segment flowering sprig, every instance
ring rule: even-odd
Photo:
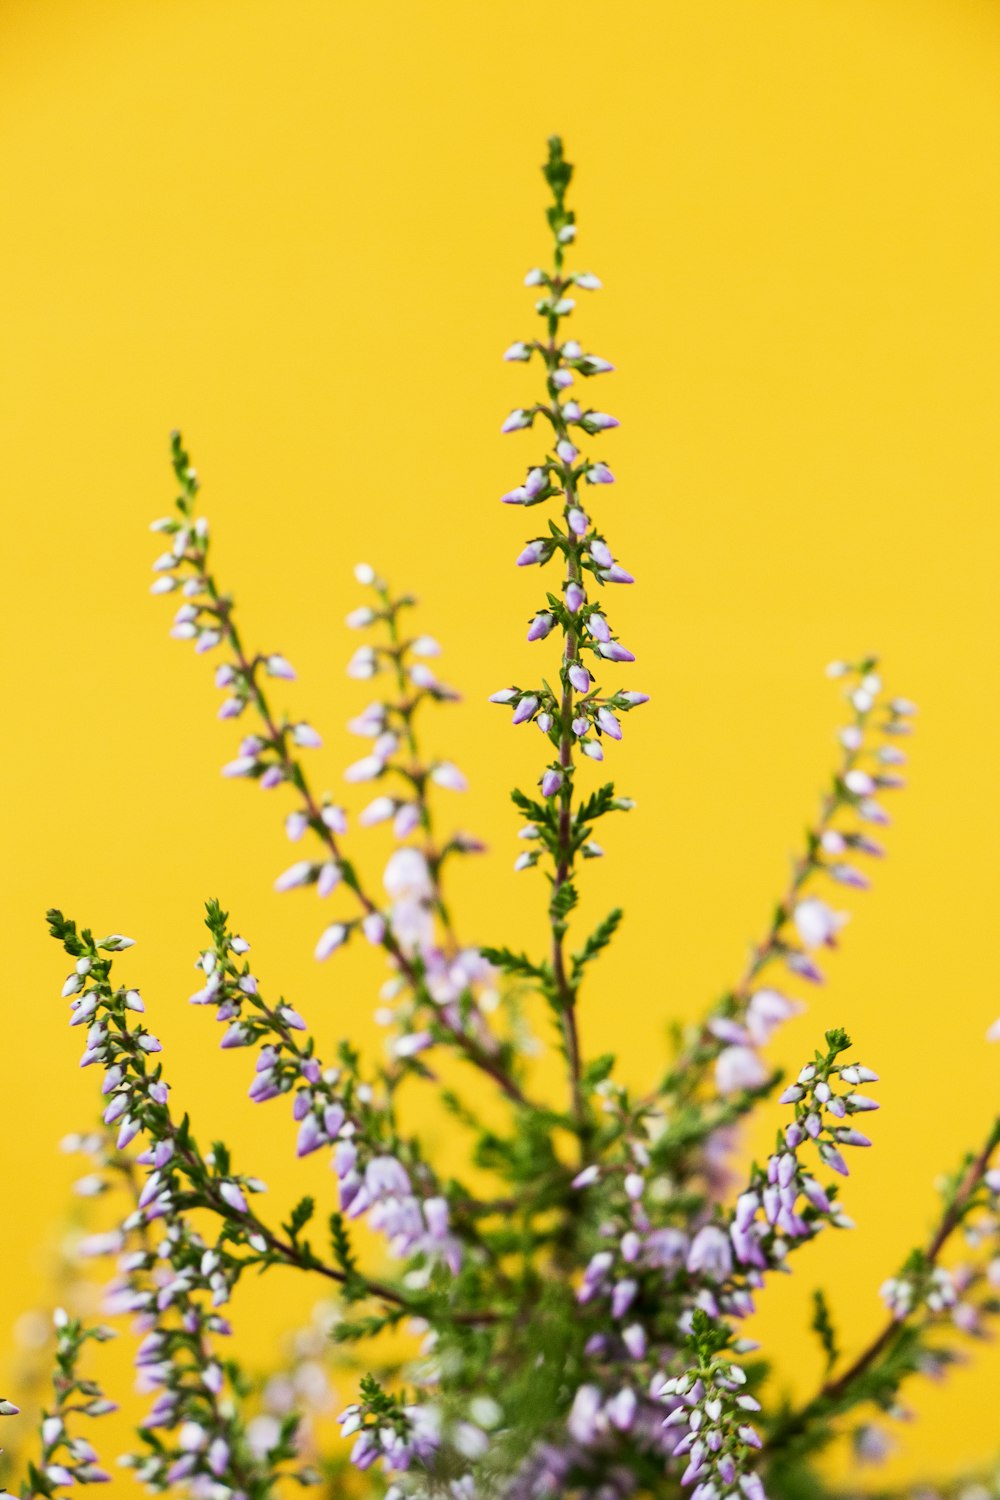
[[[455,702],[460,694],[439,679],[427,662],[441,654],[440,644],[430,635],[409,636],[403,629],[403,614],[417,602],[408,594],[394,597],[387,583],[368,564],[359,564],[354,571],[359,582],[373,589],[376,603],[355,608],[346,618],[350,628],[375,632],[374,642],[358,647],[348,666],[348,676],[366,680],[387,673],[394,686],[348,722],[351,732],[372,742],[370,753],[348,767],[345,778],[352,783],[383,781],[402,790],[377,797],[360,815],[361,824],[368,826],[391,819],[396,838],[402,840],[419,831],[423,837],[423,852],[435,885],[435,899],[439,915],[450,935],[450,922],[438,876],[448,854],[479,852],[483,845],[468,835],[455,835],[440,849],[435,845],[430,786],[463,793],[467,788],[467,778],[452,761],[437,758],[423,761],[414,725],[422,702]]]
[[[513,344],[505,358],[525,363],[537,355],[544,366],[546,397],[532,406],[515,409],[502,425],[504,433],[528,428],[541,416],[551,428],[551,448],[543,461],[529,469],[525,482],[502,497],[506,503],[532,507],[553,498],[561,503],[562,525],[549,519],[547,535],[530,541],[517,558],[517,566],[544,565],[558,555],[565,569],[560,593],[547,593],[545,606],[529,624],[528,640],[541,640],[557,629],[561,636],[559,686],[510,687],[493,694],[492,701],[512,706],[514,725],[534,721],[552,745],[554,757],[539,779],[543,803],[515,793],[515,800],[528,822],[522,833],[540,846],[519,856],[517,869],[536,865],[543,849],[549,856],[551,957],[540,977],[561,1023],[577,1122],[582,1126],[587,1109],[581,1084],[581,1058],[576,1015],[579,976],[571,971],[564,950],[568,915],[577,901],[573,881],[578,858],[599,857],[603,851],[591,837],[594,820],[612,810],[631,806],[607,787],[586,803],[573,804],[577,752],[598,762],[603,759],[602,740],[623,738],[620,716],[648,699],[635,691],[602,692],[584,658],[596,665],[634,662],[634,656],[614,635],[599,601],[588,597],[587,587],[633,583],[633,577],[616,561],[602,532],[583,508],[582,487],[609,484],[615,478],[605,462],[583,456],[576,442],[619,426],[617,418],[583,405],[569,391],[577,376],[587,378],[613,369],[605,359],[583,352],[577,340],[563,337],[562,322],[574,309],[573,289],[595,290],[601,283],[592,273],[564,270],[565,249],[576,237],[575,217],[564,201],[574,170],[564,157],[560,138],[552,137],[544,173],[553,197],[546,216],[554,239],[552,269],[530,271],[525,284],[544,289],[535,307],[545,324],[545,337]]]
[[[209,527],[206,519],[195,514],[201,483],[177,432],[172,435],[172,462],[179,489],[175,502],[177,514],[153,522],[153,529],[172,538],[170,550],[156,559],[154,593],[180,592],[184,598],[171,634],[192,642],[199,653],[224,647],[230,657],[216,671],[216,684],[228,693],[219,716],[233,719],[253,710],[260,730],[243,738],[239,756],[222,768],[225,776],[255,780],[266,790],[286,783],[294,789],[299,805],[285,823],[290,837],[297,840],[308,828],[319,838],[324,852],[321,861],[299,861],[277,879],[279,890],[315,883],[322,896],[341,885],[353,896],[360,915],[327,924],[316,946],[316,958],[327,959],[360,928],[371,943],[382,946],[419,1005],[434,1007],[435,995],[431,982],[437,969],[445,969],[449,1002],[438,1016],[451,1041],[515,1103],[525,1103],[523,1092],[511,1071],[512,1051],[491,1032],[473,998],[473,985],[490,980],[488,968],[475,950],[463,952],[452,965],[441,961],[434,942],[412,943],[362,880],[340,844],[348,826],[343,808],[314,793],[298,751],[321,746],[321,738],[309,723],[277,716],[271,707],[262,679],[293,680],[297,674],[281,652],[247,654],[236,624],[233,599],[221,591],[209,563]],[[410,853],[402,883],[407,897],[415,883],[428,886],[440,911],[440,856],[435,856],[433,874],[422,856]],[[451,691],[418,676],[416,699],[407,701],[405,715],[411,733],[416,702],[425,697],[447,698]],[[365,648],[364,675],[372,675],[379,662],[373,648]],[[398,641],[393,653],[401,662],[406,651]],[[375,583],[374,571],[364,568],[361,577]],[[419,863],[424,870],[418,879],[413,871]],[[390,899],[399,895],[390,883]]]
[[[386,1472],[407,1471],[415,1464],[425,1468],[432,1466],[441,1445],[441,1423],[438,1408],[417,1403],[406,1403],[397,1396],[389,1395],[373,1376],[364,1376],[360,1388],[361,1400],[348,1406],[338,1417],[342,1437],[353,1439],[351,1459],[358,1468],[365,1470],[380,1461]]]
[[[831,1372],[816,1396],[775,1423],[768,1440],[768,1452],[779,1461],[786,1452],[801,1453],[831,1440],[831,1421],[861,1404],[873,1402],[890,1414],[901,1415],[896,1396],[904,1382],[915,1373],[942,1373],[957,1357],[948,1344],[948,1335],[984,1336],[988,1318],[1000,1313],[1000,1116],[991,1127],[981,1151],[965,1158],[959,1170],[943,1183],[943,1212],[926,1246],[912,1252],[899,1272],[882,1284],[881,1293],[891,1318],[845,1369]],[[974,1253],[974,1262],[950,1270],[941,1264],[942,1253],[959,1230]]]
[[[226,1222],[227,1273],[235,1281],[249,1265],[285,1264],[320,1274],[343,1284],[353,1277],[324,1261],[294,1235],[286,1239],[271,1229],[253,1210],[249,1199],[266,1188],[258,1178],[232,1173],[228,1151],[219,1143],[206,1155],[198,1146],[186,1117],[178,1124],[169,1107],[169,1089],[158,1057],[163,1045],[141,1024],[132,1024],[131,1016],[146,1009],[138,989],[112,985],[109,953],[133,946],[132,940],[117,934],[96,941],[88,928],[78,932],[75,924],[53,909],[48,915],[51,932],[76,962],[62,992],[71,1002],[70,1026],[88,1024],[81,1066],[99,1065],[103,1069],[104,1125],[117,1127],[116,1148],[124,1151],[141,1132],[148,1142],[135,1161],[150,1169],[142,1185],[137,1208],[142,1223],[169,1219],[175,1211],[192,1207],[205,1208]],[[397,1290],[367,1281],[364,1288],[378,1298],[400,1306],[405,1301]]]
[[[722,1500],[729,1496],[742,1496],[749,1500],[765,1500],[764,1487],[756,1472],[756,1457],[762,1441],[750,1418],[760,1410],[760,1403],[744,1390],[748,1380],[743,1366],[732,1359],[730,1330],[714,1322],[703,1309],[695,1310],[689,1344],[694,1357],[684,1375],[666,1380],[659,1388],[659,1394],[672,1408],[663,1425],[673,1435],[686,1428],[670,1452],[685,1464],[680,1480],[682,1486],[691,1488],[691,1500]]]
[[[419,1156],[414,1140],[403,1141],[395,1127],[388,1094],[380,1105],[371,1086],[360,1078],[356,1055],[342,1048],[341,1067],[324,1068],[301,1014],[283,1001],[268,1005],[245,957],[250,945],[229,930],[227,915],[215,901],[208,903],[206,922],[213,944],[199,956],[198,966],[207,981],[192,997],[193,1003],[214,1005],[218,1019],[228,1024],[220,1044],[225,1049],[258,1047],[256,1070],[248,1093],[257,1104],[285,1095],[293,1097],[293,1115],[298,1124],[296,1152],[301,1157],[329,1147],[338,1180],[341,1211],[351,1220],[366,1214],[372,1227],[384,1232],[396,1257],[407,1258],[419,1253],[431,1261],[441,1259],[456,1272],[461,1258],[460,1244],[451,1231],[449,1205],[433,1172]],[[418,1049],[397,1047],[397,1057],[409,1059]]]
[[[850,1175],[844,1150],[872,1145],[870,1139],[849,1122],[853,1116],[878,1109],[878,1103],[858,1090],[858,1085],[877,1082],[877,1074],[857,1062],[845,1063],[836,1061],[852,1044],[844,1031],[836,1030],[826,1033],[827,1049],[800,1070],[796,1081],[783,1092],[779,1103],[794,1105],[794,1118],[780,1135],[778,1145],[763,1167],[755,1167],[726,1225],[708,1224],[695,1235],[687,1261],[688,1270],[702,1273],[708,1284],[700,1291],[701,1305],[713,1315],[745,1316],[754,1311],[752,1289],[761,1288],[767,1271],[782,1270],[790,1250],[814,1238],[826,1224],[841,1228],[854,1227],[841,1211],[834,1188],[822,1185],[803,1165],[800,1152],[814,1145],[821,1163],[842,1176]]]
[[[37,1460],[29,1461],[27,1477],[20,1487],[21,1500],[61,1496],[69,1486],[108,1482],[110,1475],[101,1465],[97,1453],[89,1440],[74,1431],[77,1416],[99,1417],[117,1410],[116,1403],[108,1399],[95,1381],[81,1374],[79,1367],[84,1349],[89,1342],[103,1343],[114,1337],[113,1331],[102,1324],[87,1325],[58,1308],[53,1315],[55,1342],[53,1375],[54,1403],[42,1410],[38,1431],[39,1453]],[[18,1409],[7,1401],[0,1403],[0,1415],[15,1415]]]
[[[707,1070],[714,1065],[714,1089],[723,1096],[767,1086],[771,1072],[760,1053],[778,1027],[803,1008],[800,1000],[785,993],[787,979],[819,984],[823,978],[817,955],[835,947],[848,915],[829,905],[828,892],[838,885],[859,891],[868,887],[870,878],[854,860],[883,856],[883,846],[866,831],[890,821],[878,797],[903,785],[897,768],[906,761],[897,739],[910,733],[915,707],[909,700],[885,695],[876,657],[853,662],[834,662],[827,674],[843,681],[850,719],[839,731],[840,761],[779,902],[765,936],[753,949],[741,978],[686,1040],[683,1051],[662,1084],[664,1094],[691,1098],[701,1089]]]
[[[200,1500],[271,1500],[275,1483],[285,1475],[303,1484],[314,1482],[315,1473],[298,1459],[298,1419],[290,1413],[262,1439],[247,1420],[246,1401],[249,1385],[235,1358],[223,1354],[219,1340],[228,1338],[233,1329],[221,1309],[228,1303],[243,1268],[229,1253],[230,1229],[224,1222],[216,1239],[203,1235],[180,1204],[150,1213],[146,1196],[149,1184],[137,1169],[156,1153],[148,1150],[137,1156],[115,1149],[113,1128],[66,1138],[66,1149],[85,1151],[95,1165],[90,1180],[106,1194],[124,1196],[128,1207],[116,1229],[88,1235],[79,1248],[83,1257],[117,1256],[118,1274],[105,1289],[105,1311],[114,1316],[131,1316],[138,1341],[136,1390],[157,1395],[138,1431],[145,1449],[124,1455],[118,1462],[133,1470],[152,1493],[180,1489]],[[210,1155],[226,1154],[219,1145]],[[192,1207],[203,1207],[192,1194]]]

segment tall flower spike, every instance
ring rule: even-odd
[[[298,1126],[296,1150],[300,1158],[327,1147],[338,1179],[341,1209],[349,1220],[366,1214],[370,1225],[384,1234],[397,1258],[423,1253],[430,1263],[440,1261],[457,1273],[462,1250],[450,1227],[449,1206],[437,1177],[415,1150],[405,1150],[405,1165],[388,1104],[376,1102],[371,1086],[361,1081],[353,1059],[337,1070],[323,1067],[301,1015],[283,1001],[269,1006],[256,983],[248,991],[243,982],[250,972],[243,957],[246,945],[230,933],[227,915],[215,901],[208,903],[206,922],[213,944],[199,956],[198,965],[208,983],[191,998],[195,1004],[215,1006],[218,1019],[228,1023],[220,1044],[224,1049],[260,1048],[248,1097],[258,1104],[286,1095],[293,1100],[293,1115]],[[396,1055],[408,1060],[422,1049],[413,1044]],[[405,1034],[412,1043],[418,1034]]]
[[[265,679],[294,679],[295,671],[279,653],[247,654],[236,624],[233,598],[222,591],[209,564],[210,542],[207,519],[196,515],[201,483],[177,432],[171,436],[172,465],[179,489],[175,504],[177,514],[153,522],[153,530],[171,538],[171,549],[156,560],[153,593],[181,591],[184,601],[171,634],[194,643],[198,652],[221,648],[227,657],[216,670],[216,684],[227,693],[219,716],[228,719],[252,710],[258,720],[256,730],[242,740],[239,755],[222,769],[225,776],[256,781],[266,790],[286,784],[296,793],[297,805],[285,826],[295,840],[311,829],[321,842],[324,857],[316,861],[299,861],[279,878],[279,890],[316,883],[321,893],[340,885],[354,897],[357,915],[328,923],[315,948],[317,959],[327,959],[361,930],[371,943],[383,947],[416,1001],[441,1017],[452,1041],[474,1065],[498,1083],[510,1100],[523,1105],[524,1096],[509,1067],[510,1058],[474,1003],[466,1010],[474,984],[489,989],[486,967],[476,950],[467,950],[467,960],[450,966],[454,1002],[439,1011],[430,969],[398,939],[393,922],[384,918],[381,899],[367,887],[341,846],[347,823],[343,810],[315,793],[298,750],[317,747],[321,740],[309,724],[278,715],[271,707]],[[379,666],[376,653],[368,646],[355,676],[373,676]],[[362,563],[355,574],[362,583],[375,585],[375,571]],[[430,696],[450,696],[450,689],[426,686]]]
[[[907,760],[897,741],[911,732],[912,703],[885,693],[875,657],[852,663],[834,662],[826,671],[843,684],[849,719],[839,730],[840,759],[802,852],[793,863],[788,887],[777,905],[766,935],[753,949],[739,982],[714,1008],[692,1036],[663,1084],[666,1093],[679,1089],[691,1096],[713,1067],[716,1091],[723,1096],[762,1090],[772,1075],[760,1052],[776,1029],[805,1006],[789,987],[823,982],[818,956],[835,947],[848,915],[831,904],[838,887],[862,890],[870,885],[864,862],[885,852],[867,830],[890,822],[880,800],[883,795],[904,785],[898,770]]]
[[[106,1483],[112,1477],[101,1465],[96,1452],[90,1441],[74,1430],[76,1416],[98,1417],[116,1411],[116,1403],[107,1399],[95,1381],[82,1375],[79,1368],[83,1352],[88,1342],[104,1343],[114,1337],[114,1331],[100,1324],[86,1325],[59,1308],[53,1315],[55,1342],[53,1377],[54,1403],[42,1410],[39,1426],[39,1454],[37,1462],[28,1463],[28,1483],[20,1490],[23,1496],[56,1497],[77,1484]],[[9,1402],[0,1402],[0,1415],[8,1414]]]
[[[589,836],[595,817],[630,804],[615,800],[610,786],[586,804],[574,803],[574,780],[580,756],[602,761],[604,741],[622,738],[621,716],[648,699],[640,692],[602,689],[595,677],[606,663],[630,663],[635,657],[614,635],[600,597],[605,584],[632,583],[634,578],[618,563],[598,523],[588,513],[584,492],[614,479],[603,459],[584,454],[585,441],[619,425],[616,418],[588,405],[574,394],[574,384],[612,369],[607,360],[585,352],[577,340],[566,336],[563,324],[575,308],[574,290],[594,290],[601,283],[590,273],[565,270],[565,252],[576,236],[575,215],[565,204],[573,168],[564,158],[561,140],[553,136],[543,173],[553,198],[546,215],[554,238],[551,270],[531,270],[525,284],[541,290],[535,307],[545,326],[541,337],[512,345],[506,357],[523,363],[539,357],[546,377],[544,397],[528,407],[517,408],[502,426],[505,433],[531,427],[539,417],[549,426],[550,446],[544,458],[530,467],[524,482],[502,497],[505,503],[531,507],[553,500],[559,505],[559,520],[549,518],[547,534],[529,541],[516,559],[519,566],[542,565],[559,557],[564,577],[529,623],[528,640],[543,640],[558,627],[560,642],[559,686],[510,687],[493,694],[493,700],[512,708],[514,725],[534,721],[552,746],[553,758],[540,777],[542,802],[517,797],[537,846],[519,856],[516,869],[531,868],[547,853],[551,863],[550,919],[552,943],[548,989],[562,1027],[577,1117],[582,1118],[581,1065],[576,1020],[576,977],[568,969],[563,946],[568,912],[576,900],[572,882],[578,858],[596,857],[602,852]]]

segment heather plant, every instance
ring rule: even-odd
[[[250,945],[219,900],[208,900],[193,1002],[213,1018],[252,1101],[276,1112],[294,1153],[333,1167],[278,1225],[262,1206],[263,1183],[220,1142],[204,1146],[183,1100],[176,1103],[125,936],[95,934],[54,910],[49,927],[72,964],[62,991],[102,1097],[101,1126],[68,1143],[89,1155],[83,1190],[101,1217],[80,1250],[115,1262],[104,1310],[135,1334],[138,1390],[152,1399],[124,1462],[151,1491],[220,1500],[264,1500],[297,1484],[400,1500],[637,1496],[790,1500],[829,1493],[813,1462],[834,1438],[849,1438],[859,1458],[879,1456],[913,1375],[943,1372],[1000,1310],[1000,1119],[943,1183],[939,1222],[904,1264],[882,1272],[883,1320],[860,1353],[843,1354],[835,1327],[836,1288],[816,1293],[813,1325],[827,1373],[811,1398],[792,1404],[744,1324],[770,1277],[791,1271],[813,1238],[852,1229],[846,1180],[870,1142],[860,1119],[876,1110],[877,1073],[824,1016],[813,1052],[788,1079],[767,1058],[769,1039],[804,1003],[844,925],[837,887],[865,888],[915,708],[886,692],[874,658],[831,666],[845,705],[835,770],[772,918],[733,985],[697,1024],[677,1028],[676,1051],[637,1092],[620,1077],[613,1056],[589,1056],[578,1023],[591,996],[615,985],[601,961],[623,916],[616,908],[589,933],[577,921],[578,892],[603,822],[633,805],[597,773],[647,696],[630,685],[634,655],[614,630],[614,589],[633,584],[595,511],[614,479],[603,445],[617,422],[585,394],[613,367],[566,332],[578,296],[600,286],[593,273],[568,269],[577,227],[567,196],[573,171],[553,138],[545,170],[552,259],[527,275],[540,325],[505,357],[538,370],[536,388],[502,425],[545,434],[504,504],[544,512],[516,564],[548,571],[526,634],[545,658],[529,682],[501,685],[491,700],[538,734],[538,782],[513,792],[524,847],[514,867],[535,881],[549,921],[546,950],[528,953],[508,933],[459,936],[447,894],[454,863],[482,851],[472,834],[443,831],[439,802],[467,785],[460,768],[426,749],[429,711],[458,697],[432,667],[441,647],[411,624],[413,602],[364,564],[355,573],[366,599],[347,618],[365,636],[347,670],[376,696],[349,724],[367,748],[344,774],[374,791],[356,823],[391,825],[395,845],[379,881],[364,873],[345,809],[319,791],[307,764],[322,742],[310,723],[275,706],[296,673],[281,652],[247,647],[232,597],[215,574],[198,476],[178,435],[172,441],[176,510],[153,527],[166,539],[152,591],[178,599],[171,635],[216,656],[221,719],[241,720],[242,738],[223,775],[285,795],[285,830],[302,854],[276,879],[277,890],[311,889],[333,913],[316,924],[316,959],[365,942],[380,960],[384,1056],[364,1057],[346,1036],[326,1055],[309,1020],[253,964]],[[321,1338],[307,1338],[308,1362],[354,1372],[355,1395],[338,1418],[350,1457],[311,1420],[308,1384],[283,1374],[281,1410],[262,1411],[255,1385],[230,1352],[231,1301],[243,1278],[286,1267],[332,1295]],[[108,1476],[77,1423],[112,1406],[78,1370],[84,1347],[107,1333],[58,1317],[54,1406],[45,1411],[21,1496],[52,1495]],[[418,1091],[468,1150],[464,1175],[441,1168],[404,1104]],[[781,1112],[771,1153],[741,1170],[736,1149],[740,1123],[773,1095]],[[544,1043],[558,1048],[565,1078],[561,1096],[543,1096],[533,1058]],[[909,1495],[1000,1495],[982,1475]],[[536,1038],[524,996],[535,995],[552,1024]]]

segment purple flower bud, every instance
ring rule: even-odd
[[[529,543],[516,558],[516,565],[521,567],[539,564],[546,560],[551,555],[552,545],[550,541],[539,539]]]
[[[123,1093],[114,1096],[112,1102],[104,1112],[103,1119],[106,1124],[111,1125],[125,1114],[129,1105],[129,1098],[127,1094]]]
[[[586,532],[589,526],[589,519],[585,512],[577,507],[571,507],[567,513],[567,521],[571,531],[578,537],[582,537]]]
[[[534,415],[523,409],[514,409],[502,424],[501,431],[504,434],[531,427]]]
[[[300,747],[309,748],[322,748],[322,740],[319,734],[309,725],[305,723],[300,723],[293,726],[292,737],[295,744]]]
[[[783,1153],[778,1160],[777,1178],[779,1186],[786,1189],[796,1176],[797,1164],[795,1157],[792,1153]]]
[[[852,1064],[841,1069],[841,1076],[844,1081],[853,1084],[868,1082],[879,1082],[879,1076],[871,1070],[860,1065]]]
[[[348,934],[348,928],[343,923],[333,923],[325,929],[315,949],[315,955],[318,960],[324,960],[343,944]]]
[[[605,659],[620,663],[630,663],[635,661],[635,655],[617,641],[601,641],[598,645],[598,652]]]
[[[221,1477],[225,1472],[229,1462],[230,1452],[229,1445],[223,1437],[216,1437],[211,1443],[208,1450],[207,1459],[209,1467],[216,1477]]]
[[[551,797],[557,793],[562,785],[563,779],[562,771],[549,769],[542,775],[541,789],[544,796]]]
[[[461,792],[468,790],[468,781],[464,774],[452,762],[444,761],[434,766],[431,771],[431,779],[436,785],[445,789]]]
[[[620,723],[613,713],[606,706],[601,706],[597,712],[597,720],[602,730],[612,738],[620,741],[622,737],[622,731]]]
[[[741,1194],[737,1200],[735,1215],[735,1224],[741,1231],[745,1231],[753,1220],[760,1205],[758,1195],[750,1190]]]
[[[546,612],[542,612],[535,615],[529,626],[526,638],[530,641],[540,640],[547,637],[555,623],[554,616]]]
[[[638,1292],[638,1282],[630,1278],[626,1278],[616,1282],[612,1289],[611,1302],[611,1314],[616,1320],[624,1317],[632,1305]]]
[[[567,1427],[572,1439],[585,1446],[594,1442],[598,1432],[598,1418],[601,1410],[602,1400],[600,1390],[594,1385],[583,1385],[577,1389],[567,1421]]]
[[[580,693],[587,693],[591,686],[592,680],[589,673],[581,664],[574,662],[568,666],[567,675],[572,686]]]
[[[539,703],[537,696],[530,694],[522,696],[516,707],[512,716],[512,724],[517,725],[531,719],[537,710]]]
[[[607,484],[614,483],[614,475],[608,466],[602,462],[598,462],[587,469],[585,477],[592,484]]]
[[[556,452],[561,461],[565,464],[571,466],[579,456],[578,450],[571,442],[566,439],[561,439],[556,445]]]
[[[600,412],[588,412],[582,423],[589,432],[597,432],[617,428],[620,424],[618,419],[608,414]]]
[[[823,1161],[842,1176],[849,1176],[849,1170],[841,1153],[834,1147],[825,1142],[821,1142],[819,1148]]]
[[[638,1258],[642,1248],[640,1238],[637,1232],[633,1230],[629,1230],[623,1235],[620,1246],[622,1257],[625,1262],[629,1264],[634,1263]]]
[[[319,1148],[324,1142],[324,1133],[315,1115],[311,1112],[303,1118],[297,1137],[296,1153],[299,1158],[309,1154]]]
[[[287,891],[310,883],[314,877],[315,866],[309,861],[300,861],[285,870],[274,882],[274,889],[279,892]]]
[[[284,657],[278,654],[273,654],[266,659],[266,671],[269,676],[289,680],[295,680],[296,674],[294,670]]]
[[[258,763],[254,756],[241,756],[225,765],[222,769],[222,775],[231,778],[245,777],[253,773]]]
[[[695,1235],[687,1255],[687,1269],[693,1275],[702,1274],[712,1280],[723,1281],[732,1273],[732,1254],[729,1239],[723,1230],[715,1225],[706,1225]]]
[[[586,595],[582,586],[573,579],[567,585],[565,591],[565,600],[566,606],[570,613],[576,614],[586,601]]]
[[[629,573],[616,563],[609,568],[601,571],[600,576],[604,582],[624,584],[631,584],[635,581],[634,576]]]
[[[812,1205],[823,1213],[830,1213],[832,1205],[827,1195],[817,1180],[804,1175],[800,1180],[801,1189]]]
[[[226,1204],[235,1211],[245,1215],[249,1210],[244,1196],[238,1185],[224,1180],[219,1187],[219,1194]]]

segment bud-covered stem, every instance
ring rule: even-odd
[[[801,1408],[779,1423],[767,1443],[768,1455],[776,1454],[822,1418],[848,1409],[865,1395],[856,1389],[866,1376],[891,1350],[923,1307],[919,1301],[909,1311],[892,1317],[843,1372],[827,1380],[818,1393]],[[924,1276],[933,1269],[943,1250],[972,1207],[990,1168],[991,1160],[1000,1143],[1000,1120],[999,1116],[993,1123],[983,1147],[960,1177],[957,1185],[948,1195],[941,1218],[924,1249],[917,1256]]]
[[[368,917],[378,917],[378,908],[350,861],[344,857],[335,831],[323,817],[323,807],[312,790],[300,760],[291,752],[289,726],[274,716],[259,677],[268,659],[246,653],[235,621],[233,601],[220,590],[208,563],[208,531],[193,518],[200,483],[177,433],[172,434],[172,465],[182,490],[177,501],[183,525],[175,534],[174,567],[187,563],[199,592],[206,597],[199,609],[212,617],[213,630],[201,636],[225,641],[231,650],[242,692],[256,710],[267,732],[268,744],[275,757],[281,778],[291,783],[300,795],[309,822],[340,871],[342,880]],[[522,1106],[527,1102],[521,1089],[498,1058],[495,1040],[488,1032],[485,1040],[471,1036],[443,1016],[441,1021],[458,1046],[478,1068],[491,1077],[512,1101]],[[381,923],[379,940],[420,1001],[433,1005],[419,968],[403,950],[389,923]]]

